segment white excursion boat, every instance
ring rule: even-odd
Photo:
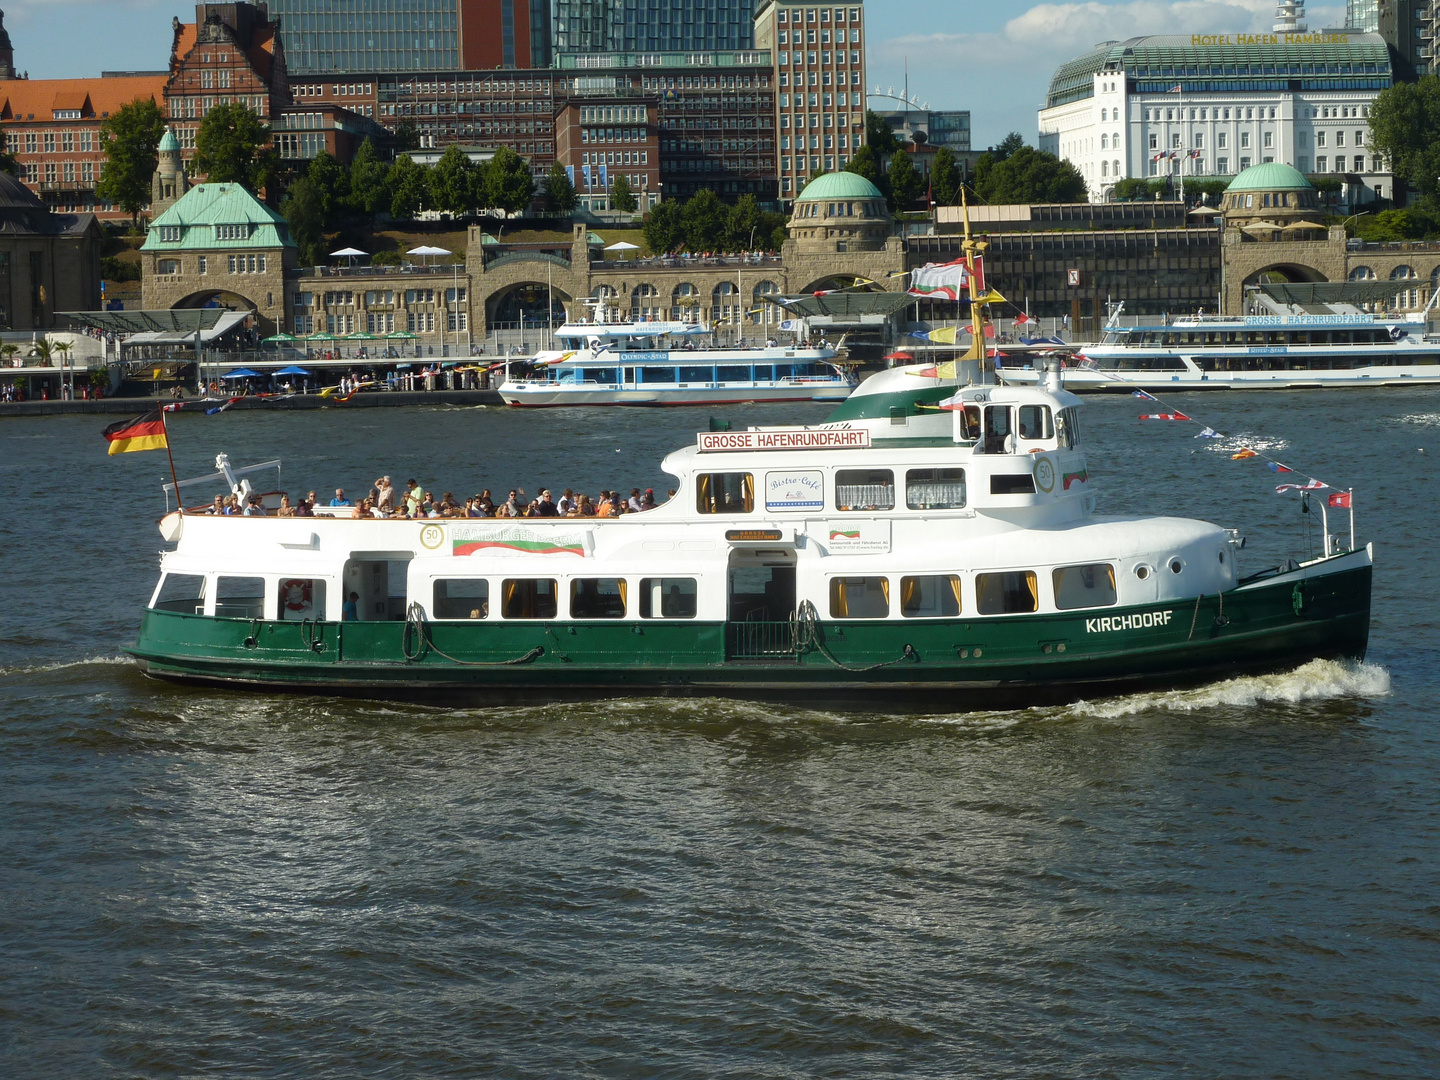
[[[1426,331],[1438,291],[1426,311],[1416,314],[1370,314],[1348,305],[1328,305],[1325,313],[1289,312],[1241,317],[1201,316],[1178,318],[1163,326],[1129,327],[1108,326],[1100,343],[1082,347],[1079,365],[1066,370],[1066,386],[1073,391],[1108,391],[1198,389],[1302,389],[1352,386],[1407,386],[1440,382],[1440,336]],[[1035,385],[1043,376],[1038,368],[1007,363],[1001,357],[996,366],[997,377],[1011,385]]]
[[[857,384],[854,375],[833,363],[837,351],[828,347],[810,348],[776,345],[748,348],[695,348],[694,342],[712,333],[707,327],[678,322],[568,323],[554,335],[568,343],[567,349],[538,352],[533,361],[535,374],[527,378],[506,378],[498,390],[506,404],[524,406],[604,405],[692,405],[809,400],[843,400]]]
[[[1079,418],[1083,401],[1060,387],[1058,371],[1038,387],[960,386],[917,365],[870,377],[823,425],[705,432],[663,460],[677,494],[658,508],[615,518],[425,519],[229,517],[173,512],[160,523],[168,550],[132,652],[150,676],[206,684],[470,703],[624,694],[724,695],[850,708],[963,710],[1056,701],[1282,669],[1316,658],[1363,658],[1370,621],[1371,550],[1327,531],[1323,556],[1242,575],[1236,531],[1193,519],[1098,514]]]

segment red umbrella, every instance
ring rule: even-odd
[[[903,351],[896,351],[884,356],[885,360],[904,360],[909,361],[914,359],[913,354]]]

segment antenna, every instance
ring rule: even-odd
[[[1305,13],[1305,0],[1278,0],[1273,30],[1278,33],[1293,33],[1307,31],[1307,26],[1303,21]]]

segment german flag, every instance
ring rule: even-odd
[[[102,434],[109,443],[108,454],[113,455],[129,452],[157,449],[168,449],[166,429],[161,411],[157,408],[139,417],[115,423],[106,428]]]

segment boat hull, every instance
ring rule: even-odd
[[[763,387],[702,387],[671,389],[566,389],[562,386],[537,384],[532,388],[518,388],[508,383],[498,391],[506,405],[526,407],[596,406],[601,405],[685,406],[808,401],[844,401],[853,390],[853,385],[841,383]]]
[[[674,620],[558,622],[302,623],[207,617],[148,609],[134,653],[146,674],[160,679],[246,689],[416,700],[461,706],[592,698],[598,695],[722,696],[846,709],[874,707],[887,712],[1019,707],[1197,684],[1241,674],[1286,670],[1313,659],[1364,659],[1370,620],[1371,562],[1368,549],[1339,555],[1217,595],[1129,607],[1035,615],[927,620],[821,621],[797,648],[784,623],[758,656],[736,646],[736,630],[747,625]]]

